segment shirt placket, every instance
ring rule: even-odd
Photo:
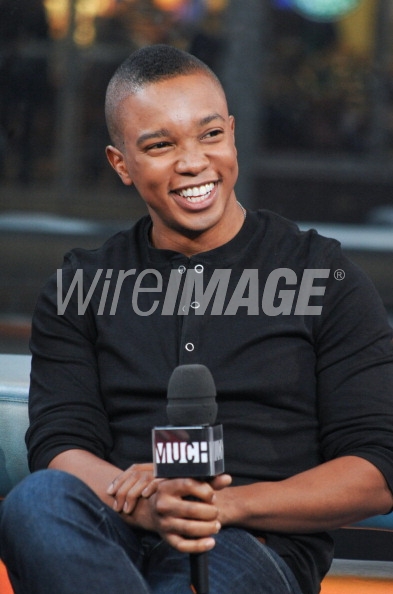
[[[179,364],[189,364],[198,362],[201,358],[200,345],[200,337],[202,316],[195,315],[201,304],[193,298],[193,291],[194,285],[184,270],[185,280],[179,308],[179,315],[182,319],[182,324],[180,325],[179,356]],[[197,274],[203,274],[205,269],[204,265],[196,260],[192,259],[189,263],[187,270],[192,270]]]

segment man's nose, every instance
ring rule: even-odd
[[[202,171],[208,166],[210,161],[203,148],[204,147],[191,147],[193,148],[183,149],[178,156],[176,163],[176,171],[183,175],[196,175]]]

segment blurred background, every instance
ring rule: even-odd
[[[143,202],[132,189],[123,187],[106,161],[104,149],[108,141],[103,112],[106,85],[118,64],[137,48],[161,41],[187,50],[206,61],[223,81],[236,122],[241,174],[236,192],[240,201],[249,208],[268,208],[341,241],[345,251],[370,274],[393,321],[393,0],[0,0],[0,352],[27,353],[30,322],[37,294],[48,276],[61,265],[63,254],[72,247],[96,247],[117,230],[130,226],[145,210]]]

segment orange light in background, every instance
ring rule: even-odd
[[[80,14],[84,16],[96,17],[97,16],[104,16],[108,14],[114,9],[116,3],[115,0],[78,0],[76,4],[76,8],[77,14]]]
[[[70,14],[75,13],[73,37],[76,44],[80,46],[90,46],[95,40],[96,34],[95,19],[98,17],[109,17],[114,15],[121,8],[117,0],[44,0],[44,6],[46,11],[52,38],[57,39],[63,38],[67,35],[70,21]],[[191,0],[152,0],[155,8],[164,12],[176,12],[191,6]],[[220,13],[227,7],[229,0],[204,0],[205,8],[211,13]],[[123,8],[125,3],[130,5],[137,0],[123,0]]]
[[[112,0],[77,0],[75,8],[75,28],[73,36],[75,43],[80,46],[90,46],[95,40],[96,35],[95,20],[96,16],[104,16],[113,6]]]
[[[46,10],[51,34],[53,38],[58,39],[66,36],[69,25],[71,11],[75,8],[75,24],[74,39],[77,44],[85,46],[93,43],[96,34],[94,20],[97,17],[110,16],[116,9],[116,0],[44,0],[44,6]]]
[[[171,12],[175,12],[192,4],[192,0],[153,0],[154,6],[160,10]],[[202,5],[211,13],[217,13],[221,12],[227,8],[229,0],[203,0]]]
[[[50,31],[52,38],[57,39],[65,36],[68,28],[69,18],[69,0],[44,0],[44,6],[47,15]]]
[[[205,0],[205,2],[207,9],[211,12],[217,13],[221,12],[227,8],[229,1],[230,0]]]
[[[169,11],[174,11],[178,10],[188,3],[188,0],[153,0],[154,6],[160,10],[171,12]]]
[[[364,0],[357,11],[342,19],[337,24],[337,28],[339,32],[341,43],[343,47],[360,55],[367,56],[372,50],[374,42],[375,24],[377,4],[376,0]]]

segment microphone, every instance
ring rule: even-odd
[[[204,480],[224,472],[223,428],[221,424],[214,424],[217,416],[216,389],[212,374],[206,366],[198,364],[176,366],[171,376],[168,385],[167,415],[171,426],[155,427],[152,432],[154,473],[157,478],[170,478],[189,477]],[[208,557],[207,552],[190,554],[191,574],[191,588],[194,594],[208,594]]]

